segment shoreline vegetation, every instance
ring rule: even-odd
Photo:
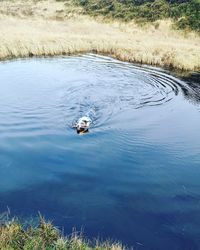
[[[78,6],[82,6],[86,14],[93,16],[97,16],[100,14],[107,17],[121,20],[125,21],[129,21],[134,20],[138,23],[142,24],[148,22],[154,22],[158,20],[162,20],[168,18],[172,19],[174,24],[174,28],[181,29],[196,30],[194,31],[200,32],[200,0],[73,0]],[[58,1],[64,1],[60,0]]]
[[[133,20],[126,22],[122,20],[111,18],[105,18],[102,14],[94,17],[87,15],[83,5],[75,3],[74,0],[59,1],[53,0],[2,0],[0,4],[0,60],[37,56],[41,57],[46,56],[70,55],[74,54],[93,53],[111,56],[122,61],[158,66],[166,69],[170,69],[176,71],[189,72],[200,71],[200,36],[196,31],[182,30],[173,29],[173,21],[170,19],[158,20],[150,23],[138,24]]]
[[[109,241],[102,242],[98,240],[92,242],[88,241],[84,238],[82,234],[78,234],[74,232],[67,237],[63,236],[61,232],[49,222],[45,221],[40,215],[38,226],[25,226],[16,219],[11,220],[0,224],[0,249],[3,250],[125,250],[126,248],[121,244],[117,242],[113,243]]]

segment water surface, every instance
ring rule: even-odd
[[[97,237],[117,239],[128,245],[134,245],[136,249],[191,250],[200,249],[200,121],[200,77],[197,73],[190,78],[179,79],[159,69],[138,66],[99,56],[87,55],[83,56],[21,60],[0,62],[0,212],[5,211],[9,207],[11,214],[26,218],[35,217],[39,211],[67,233],[71,233],[72,227],[83,228],[87,238]],[[88,111],[91,115],[93,123],[89,133],[83,136],[77,135],[70,125]]]

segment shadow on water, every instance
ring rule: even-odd
[[[195,250],[200,249],[199,229],[200,225],[200,197],[199,193],[200,157],[200,117],[199,111],[200,83],[199,74],[194,74],[189,78],[180,79],[156,68],[142,67],[100,56],[86,55],[70,57],[20,60],[0,64],[0,85],[1,91],[0,108],[0,208],[2,212],[9,206],[12,214],[25,218],[34,217],[39,211],[61,228],[64,228],[66,233],[70,233],[74,226],[78,229],[83,228],[87,237],[97,237],[117,239],[128,245],[133,245],[138,249],[186,250],[190,249]],[[89,112],[93,122],[89,133],[84,136],[78,136],[70,125],[81,116]]]
[[[182,88],[184,94],[187,99],[194,102],[195,103],[199,104],[200,102],[200,73],[194,73],[188,77],[183,77],[183,80],[188,84],[188,88]]]
[[[194,239],[193,235],[187,234],[188,229],[184,224],[194,224],[194,218],[199,218],[199,210],[194,210],[192,214],[188,211],[180,211],[175,209],[170,211],[159,211],[153,203],[157,203],[156,198],[153,193],[149,192],[129,194],[125,194],[118,190],[106,190],[104,185],[109,182],[96,177],[81,176],[77,174],[64,174],[55,181],[47,181],[36,186],[30,186],[23,189],[1,194],[0,199],[4,202],[0,204],[3,207],[9,206],[12,210],[12,214],[21,216],[29,219],[32,215],[34,218],[37,209],[61,229],[65,228],[65,233],[69,234],[74,226],[78,230],[84,230],[87,236],[91,238],[99,236],[102,239],[112,238],[113,239],[123,239],[123,241],[130,245],[134,244],[137,249],[178,249],[183,250],[192,249],[196,250],[199,246]],[[179,203],[183,206],[187,206],[188,202],[191,203],[194,208],[199,206],[200,196],[194,197],[188,196],[184,197],[177,196],[171,197],[159,197],[164,205],[170,204],[171,208]],[[97,182],[101,183],[96,187]],[[146,208],[141,208],[145,205]],[[154,212],[151,207],[154,207]]]

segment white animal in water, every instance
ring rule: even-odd
[[[84,116],[80,118],[79,118],[74,127],[76,128],[78,134],[80,134],[87,133],[89,130],[90,125],[92,121],[91,120],[89,116]]]
[[[82,117],[77,120],[73,126],[76,130],[78,134],[83,134],[89,132],[90,125],[94,123],[93,122],[95,119],[96,112],[96,108],[94,107],[92,108],[90,108]]]

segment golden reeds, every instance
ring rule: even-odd
[[[169,20],[157,22],[156,25],[150,24],[143,27],[139,27],[134,23],[125,23],[114,21],[109,22],[99,18],[97,20],[81,14],[81,10],[74,8],[70,1],[58,2],[53,0],[35,1],[34,0],[24,1],[20,0],[14,1],[3,0],[0,4],[0,59],[35,56],[48,56],[79,53],[92,52],[109,55],[121,60],[161,66],[162,67],[169,67],[180,70],[193,71],[200,70],[200,38],[197,34],[190,32],[176,31],[171,29],[171,23]]]

